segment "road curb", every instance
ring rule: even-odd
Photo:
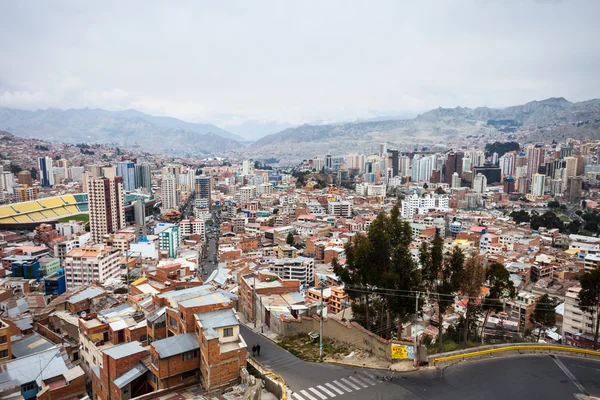
[[[350,363],[338,361],[329,360],[325,360],[322,362],[326,363],[359,368],[376,370],[392,372],[397,373],[408,373],[413,372],[420,371],[420,368],[415,368],[410,370],[404,371],[395,371],[393,370],[389,367],[377,367],[360,364]]]

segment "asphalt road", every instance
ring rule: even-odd
[[[347,399],[419,399],[426,400],[449,399],[471,400],[488,399],[545,399],[575,399],[576,393],[600,397],[600,361],[596,360],[562,356],[534,355],[507,357],[462,363],[440,369],[431,368],[417,372],[397,373],[321,363],[311,363],[300,360],[261,335],[253,332],[245,326],[241,326],[241,332],[250,350],[254,344],[261,344],[261,353],[257,360],[283,377],[292,394],[290,398],[294,400],[326,400],[333,397]]]
[[[207,246],[207,256],[202,263],[202,270],[206,272],[206,274],[202,273],[201,278],[205,280],[217,268],[218,260],[216,256],[217,252],[218,240],[220,233],[219,229],[220,223],[216,209],[213,213],[213,225],[216,229],[214,233],[207,232],[208,243]]]

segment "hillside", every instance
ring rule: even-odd
[[[287,129],[275,134],[263,137],[245,151],[262,156],[270,155],[282,159],[300,160],[317,155],[341,155],[353,152],[370,152],[380,143],[384,142],[402,149],[411,149],[421,146],[446,146],[459,145],[471,136],[496,140],[504,136],[514,135],[525,140],[554,140],[553,134],[564,136],[584,129],[576,125],[582,121],[588,121],[584,136],[600,136],[593,122],[600,118],[600,99],[576,103],[570,102],[563,98],[551,98],[543,101],[535,101],[522,105],[498,109],[480,107],[472,109],[463,107],[434,109],[411,119],[323,125],[305,125]]]
[[[204,132],[197,126],[195,130],[178,127],[176,121],[187,124],[183,121],[168,119],[160,125],[141,117],[121,112],[113,112],[97,109],[75,109],[63,110],[53,109],[30,111],[0,108],[0,129],[7,130],[18,136],[37,138],[55,142],[78,143],[82,142],[106,144],[114,144],[123,148],[134,147],[150,151],[181,155],[204,153],[218,153],[238,149],[243,146],[237,141],[220,136],[211,130]]]

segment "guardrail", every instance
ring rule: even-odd
[[[462,352],[458,354],[430,358],[430,365],[437,366],[441,363],[445,363],[451,361],[461,360],[499,353],[515,351],[521,354],[528,352],[548,351],[548,353],[557,352],[561,352],[587,355],[596,357],[600,357],[600,352],[596,351],[565,346],[541,345],[510,345],[510,346],[490,348],[483,350],[476,350],[469,352]]]
[[[285,381],[282,377],[263,365],[252,357],[248,357],[247,361],[253,368],[257,370],[266,381],[264,386],[268,389],[268,381],[271,380],[279,388],[281,393],[280,398],[282,400],[286,400],[288,399],[286,391]]]

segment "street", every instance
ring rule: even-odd
[[[261,335],[253,332],[246,326],[240,325],[241,332],[250,350],[253,345],[260,344],[262,352],[255,359],[281,376],[292,393],[287,397],[294,400],[326,400],[333,397],[347,399],[468,399],[575,399],[575,394],[587,394],[600,397],[600,360],[585,359],[565,356],[534,355],[506,357],[462,363],[440,369],[430,368],[416,372],[398,373],[323,363],[313,363],[302,361]]]
[[[218,241],[220,233],[220,222],[219,213],[220,209],[218,208],[212,211],[213,226],[208,225],[206,226],[207,248],[207,253],[201,262],[200,269],[201,279],[206,280],[217,267],[218,263],[218,254],[217,250],[218,246]]]

